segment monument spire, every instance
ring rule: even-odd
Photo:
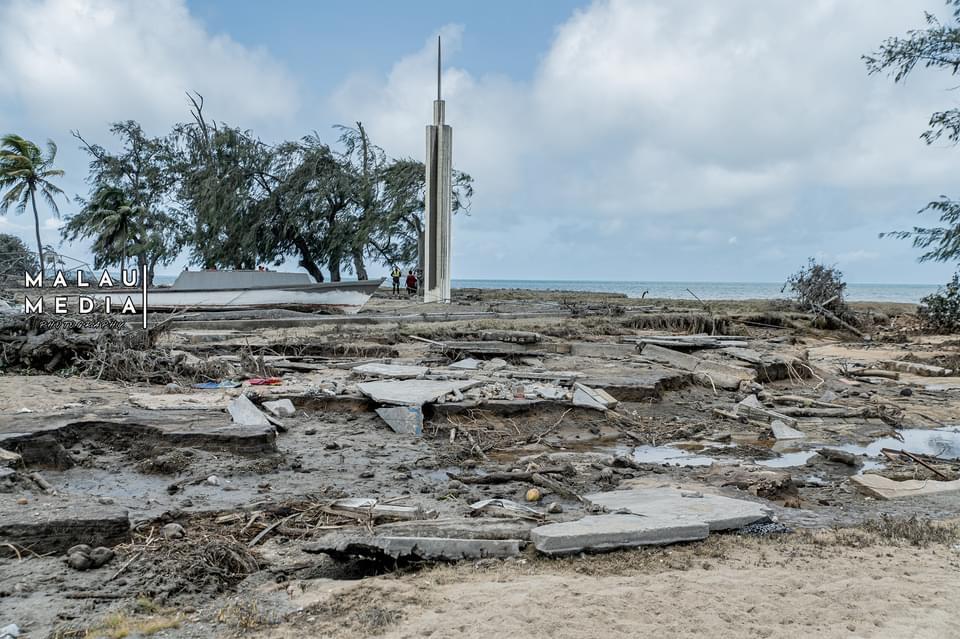
[[[445,124],[445,106],[441,91],[442,58],[441,39],[438,35],[437,50],[437,97],[434,103],[433,124],[426,127],[426,153],[425,226],[423,260],[423,280],[424,302],[449,302],[451,297],[450,263],[451,251],[452,181],[452,128]]]

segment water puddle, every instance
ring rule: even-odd
[[[697,454],[670,446],[654,446],[644,445],[633,448],[631,455],[634,460],[640,463],[650,463],[664,465],[689,466],[708,466],[719,461],[711,457]]]
[[[810,449],[806,449],[795,447],[782,450],[780,456],[772,459],[756,461],[758,465],[774,468],[786,468],[804,465],[815,453],[814,449],[825,446],[868,457],[860,469],[861,472],[883,468],[884,464],[875,458],[881,457],[881,449],[905,450],[917,454],[941,457],[948,459],[960,459],[960,430],[952,426],[936,429],[907,429],[900,431],[903,441],[893,437],[882,437],[865,445],[857,444],[834,445],[810,442]],[[775,444],[774,451],[779,447]]]

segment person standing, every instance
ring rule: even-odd
[[[390,274],[392,279],[393,289],[393,295],[398,298],[400,294],[400,281],[402,273],[398,266],[394,265],[392,270]]]
[[[408,296],[412,296],[417,294],[417,290],[418,280],[416,276],[412,270],[410,270],[406,278],[406,284],[407,292]]]

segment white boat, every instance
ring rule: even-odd
[[[341,282],[316,283],[305,273],[265,271],[183,271],[171,286],[147,289],[146,302],[148,310],[190,309],[207,311],[262,308],[319,311],[342,314],[356,314],[385,280],[365,280]],[[115,292],[105,292],[101,289],[92,295],[102,301],[109,297],[112,307],[120,309],[129,298],[139,311],[142,307],[144,294],[132,289],[121,289]]]

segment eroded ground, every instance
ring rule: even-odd
[[[864,473],[929,482],[956,480],[960,469],[960,375],[928,376],[886,368],[886,362],[919,362],[954,370],[958,351],[950,338],[913,336],[900,307],[870,307],[872,342],[810,327],[799,312],[758,303],[712,304],[710,308],[591,295],[464,291],[450,308],[422,309],[402,300],[381,299],[366,314],[371,323],[264,326],[249,322],[225,329],[200,316],[164,335],[166,347],[233,373],[232,379],[277,376],[281,383],[208,390],[190,389],[190,379],[173,385],[111,382],[65,375],[0,374],[0,447],[23,457],[0,477],[0,626],[16,622],[24,636],[338,636],[688,636],[947,636],[959,559],[955,526],[917,522],[952,520],[960,510],[960,492],[885,501],[861,491],[851,479]],[[305,552],[332,533],[413,534],[403,526],[431,526],[429,535],[491,523],[492,512],[469,518],[472,503],[496,497],[532,507],[537,521],[499,519],[513,539],[538,524],[579,519],[592,510],[580,497],[608,490],[665,485],[754,501],[769,507],[777,526],[717,535],[693,544],[546,559],[528,545],[518,557],[440,564]],[[423,435],[399,434],[388,428],[358,384],[381,378],[351,370],[362,362],[427,367],[424,378],[475,384],[424,406]],[[275,418],[280,427],[233,424],[225,406],[242,393],[262,402],[290,398],[296,414]],[[375,498],[381,505],[409,507],[429,518],[399,525],[334,507],[341,498]],[[716,348],[637,348],[636,340],[692,333],[719,334],[727,345]],[[117,556],[98,569],[75,570],[65,562],[67,548],[80,543],[111,546]],[[571,402],[574,383],[605,390],[620,402],[606,411]],[[802,439],[775,439],[765,410],[784,416]],[[875,526],[912,518],[917,529],[891,533]],[[450,366],[465,358],[479,361],[475,370]],[[762,412],[736,407],[754,396]]]

